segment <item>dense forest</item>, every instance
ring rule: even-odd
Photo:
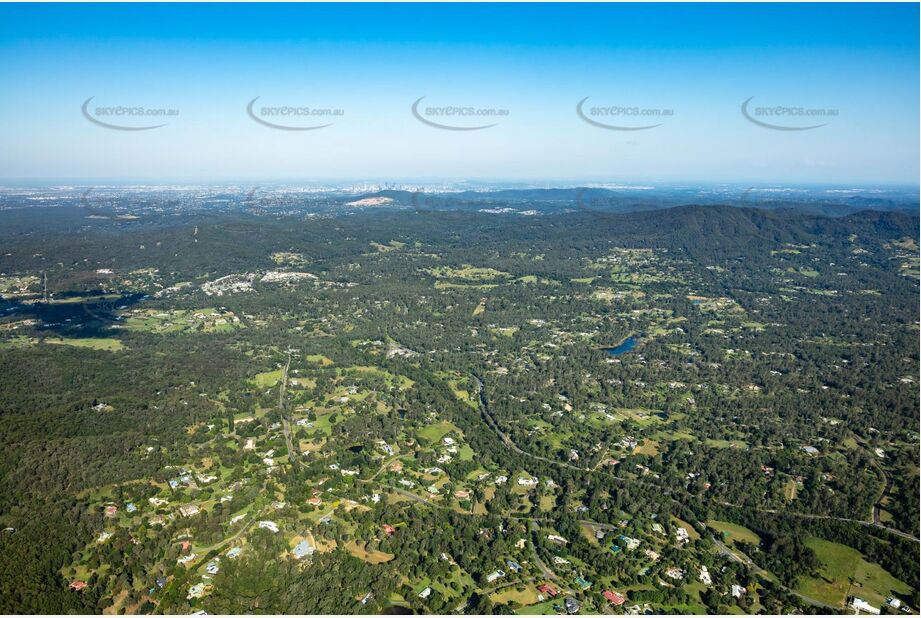
[[[844,611],[850,587],[821,586],[831,551],[852,552],[861,593],[878,605],[894,596],[917,611],[919,562],[918,217],[902,213],[865,211],[834,218],[790,210],[695,206],[619,214],[583,208],[537,216],[452,211],[421,206],[416,209],[322,216],[195,212],[106,221],[70,214],[40,233],[47,209],[0,210],[0,243],[0,584],[0,609],[13,613],[184,613],[204,609],[211,613],[509,613],[530,605],[546,613],[564,612],[563,597],[577,599],[584,611],[729,612],[775,613]],[[610,607],[605,590],[623,592],[625,607]],[[544,582],[564,593],[553,599],[537,587]]]

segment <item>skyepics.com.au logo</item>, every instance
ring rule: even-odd
[[[826,126],[828,122],[804,125],[803,122],[836,118],[839,114],[839,110],[834,108],[808,108],[801,106],[752,106],[751,102],[755,97],[751,96],[741,104],[741,113],[748,121],[763,128],[780,131],[802,131],[811,130]]]
[[[471,124],[486,119],[504,118],[510,115],[509,109],[500,108],[481,108],[470,106],[449,105],[445,106],[419,106],[425,97],[424,96],[417,99],[411,106],[412,115],[420,122],[434,128],[451,131],[477,131],[497,126],[499,122],[493,122],[489,124]]]
[[[87,120],[96,125],[110,130],[127,131],[145,131],[165,127],[169,122],[160,122],[156,124],[150,124],[151,119],[173,118],[179,115],[179,110],[174,108],[151,108],[143,106],[126,106],[122,105],[108,106],[91,106],[94,96],[85,100],[81,107],[82,114]]]
[[[277,130],[292,131],[308,131],[321,129],[331,126],[336,122],[325,122],[315,125],[316,119],[339,119],[345,115],[344,110],[337,108],[315,108],[305,105],[255,106],[260,97],[255,97],[246,105],[246,112],[250,118],[261,125]]]
[[[586,102],[591,97],[585,97],[576,105],[576,113],[582,120],[591,125],[603,129],[617,131],[635,131],[651,129],[662,126],[663,122],[648,124],[651,119],[659,120],[671,118],[674,114],[674,110],[669,108],[645,108],[637,106],[611,105],[586,107]]]

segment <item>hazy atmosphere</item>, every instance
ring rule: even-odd
[[[0,4],[0,613],[20,615],[505,615],[528,616],[918,615],[921,604],[921,434],[918,3],[395,4],[221,3]]]
[[[472,178],[510,180],[605,180],[918,183],[918,8],[917,4],[778,5],[534,5],[525,10],[507,4],[279,5],[272,7],[232,4],[215,11],[207,5],[65,5],[51,11],[39,5],[6,4],[0,7],[1,173],[4,179],[160,181]],[[165,126],[145,131],[108,130],[85,117],[126,126]],[[492,127],[478,130],[440,130],[418,118],[458,127]],[[311,130],[278,130],[252,117],[290,127],[323,127]],[[129,109],[164,113],[159,116],[129,114]],[[440,113],[429,108],[460,108],[465,111]]]

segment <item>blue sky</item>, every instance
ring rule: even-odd
[[[550,181],[708,181],[798,183],[917,183],[919,163],[918,4],[634,4],[320,5],[164,4],[0,5],[0,12],[0,176],[7,179],[162,181],[230,181],[445,178]],[[283,118],[290,125],[333,124],[314,131],[281,131],[261,125],[247,115],[246,104],[256,96],[262,105],[342,110],[337,118]],[[100,127],[83,116],[80,106],[91,96],[90,116],[128,126],[151,125],[150,119],[96,116],[96,105],[178,109],[160,129],[124,132]],[[479,131],[443,131],[416,120],[409,108],[424,95],[422,108],[451,106],[509,111],[499,118],[425,118],[458,126],[497,124]],[[825,127],[803,131],[772,130],[748,121],[740,105],[751,97],[750,116],[757,107],[820,109],[838,112],[820,119],[790,115],[758,118],[786,128],[825,123]],[[622,128],[660,124],[648,130],[607,130],[587,123],[576,114],[576,103],[589,96],[582,112],[601,107],[672,111],[665,117],[591,116]]]

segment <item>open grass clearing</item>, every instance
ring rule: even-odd
[[[723,534],[725,540],[733,542],[744,542],[759,545],[761,541],[760,537],[753,531],[743,526],[729,522],[714,520],[707,521],[707,526]]]
[[[522,606],[532,605],[537,602],[539,594],[533,586],[527,585],[521,589],[517,586],[511,586],[503,590],[494,593],[488,596],[495,604],[506,604],[513,603]]]
[[[393,554],[388,553],[377,550],[371,551],[367,551],[364,547],[359,545],[356,541],[352,540],[345,544],[344,548],[354,556],[362,560],[371,564],[379,564],[388,562],[394,558]]]
[[[55,345],[64,345],[74,347],[113,352],[124,350],[125,346],[120,340],[113,338],[94,338],[46,338],[42,340],[45,343]]]

